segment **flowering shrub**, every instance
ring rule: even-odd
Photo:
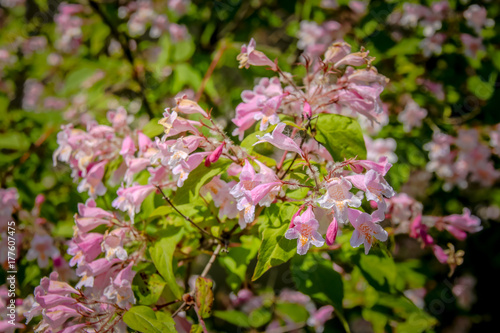
[[[299,2],[289,5],[247,3],[199,4],[188,1],[126,1],[118,3],[47,3],[0,0],[0,16],[3,20],[0,41],[0,106],[6,123],[1,126],[0,261],[2,265],[0,329],[6,332],[214,332],[218,331],[313,332],[420,332],[487,327],[489,313],[480,305],[491,296],[478,288],[485,271],[475,267],[472,256],[487,256],[481,246],[494,243],[500,211],[497,193],[500,119],[488,112],[497,98],[498,51],[494,17],[500,7],[442,1],[428,4],[348,1]]]

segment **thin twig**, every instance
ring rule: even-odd
[[[213,253],[200,276],[201,277],[206,277],[212,266],[215,261],[216,258],[220,252],[222,248],[222,243],[219,243]],[[187,304],[188,303],[184,301],[178,309],[172,314],[172,318],[173,318],[181,311],[182,311]],[[193,290],[188,294],[192,297],[195,293],[195,290]]]
[[[218,240],[222,243],[226,243],[223,239],[212,234],[199,226],[193,221],[188,217],[181,212],[175,207],[171,201],[164,193],[158,184],[156,187],[159,192],[160,192],[167,203],[180,215],[187,221],[203,233],[210,237]]]
[[[197,92],[195,97],[195,101],[198,102],[204,90],[207,83],[216,67],[222,56],[227,47],[226,43],[223,41],[221,46],[211,63],[205,75]]]

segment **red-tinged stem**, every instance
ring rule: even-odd
[[[205,75],[197,92],[195,97],[195,101],[198,102],[199,101],[208,81],[210,78],[217,65],[221,58],[224,52],[227,48],[226,42],[222,42],[222,44],[220,48],[211,63]]]

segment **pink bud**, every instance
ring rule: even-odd
[[[41,205],[45,202],[45,196],[42,194],[38,194],[35,199],[35,204],[36,208],[38,208],[39,209]]]
[[[304,103],[303,114],[304,118],[308,118],[308,119],[312,117],[312,110],[310,105],[306,100]]]
[[[208,167],[213,163],[215,163],[220,157],[223,151],[224,145],[225,147],[225,142],[223,142],[220,146],[215,149],[205,160],[205,166]]]
[[[338,231],[338,223],[335,217],[334,217],[327,230],[326,237],[326,242],[328,245],[332,245],[334,242],[336,238]]]
[[[300,207],[298,211],[292,216],[290,223],[289,228],[293,228],[295,226],[294,221],[297,216],[299,216],[303,208],[304,207]]]

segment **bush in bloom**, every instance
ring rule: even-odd
[[[2,166],[0,197],[0,261],[2,265],[0,332],[214,332],[218,331],[309,332],[421,332],[469,327],[482,314],[479,301],[481,270],[472,265],[471,256],[483,255],[476,243],[500,216],[497,184],[500,135],[497,118],[481,113],[495,101],[498,70],[493,18],[498,5],[464,4],[443,0],[432,4],[322,1],[320,5],[296,3],[294,8],[248,3],[209,6],[188,1],[139,1],[46,4],[0,0],[0,18],[5,19],[5,36],[0,35],[0,106],[10,109],[0,130]],[[27,20],[26,35],[14,36],[22,19]],[[467,78],[450,68],[454,63],[465,68]],[[431,306],[437,301],[447,302],[441,314]],[[16,283],[7,279],[15,264]],[[36,10],[47,16],[31,18]],[[448,291],[453,298],[437,299]]]

